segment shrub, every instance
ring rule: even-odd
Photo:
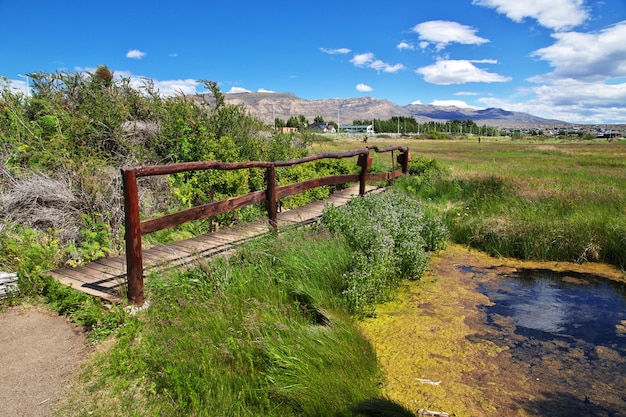
[[[45,287],[40,278],[44,272],[50,270],[56,265],[59,252],[59,245],[57,237],[54,233],[48,233],[18,225],[0,224],[0,260],[0,269],[18,272],[20,292],[24,295],[36,295],[41,293]]]
[[[0,81],[0,220],[15,223],[47,233],[51,230],[65,255],[69,255],[71,263],[79,263],[121,248],[123,240],[123,211],[120,166],[160,163],[214,160],[229,162],[256,160],[268,161],[300,158],[308,154],[313,135],[305,131],[295,135],[265,131],[261,120],[249,114],[244,107],[227,104],[215,82],[203,81],[212,98],[197,96],[161,97],[151,81],[147,81],[138,89],[132,88],[128,79],[119,79],[104,65],[93,73],[39,72],[31,75],[33,94],[29,97],[11,90],[6,79]],[[213,199],[218,200],[265,189],[264,169],[230,171],[202,171],[166,177],[140,178],[141,214],[149,216],[208,202]],[[336,169],[345,170],[341,164],[315,162],[306,167],[279,173],[277,179],[282,183],[305,180]],[[227,224],[251,219],[263,213],[262,204],[219,216],[214,220]],[[295,207],[329,195],[331,188],[309,191],[286,202],[286,206]]]
[[[433,216],[433,211],[425,211],[420,203],[398,189],[351,200],[347,205],[340,207],[327,207],[324,212],[322,222],[330,231],[344,235],[354,252],[352,271],[345,274],[346,287],[344,291],[351,312],[360,316],[370,315],[374,313],[376,304],[389,299],[402,279],[420,279],[429,261],[428,251],[444,248],[447,237],[447,231],[442,221]]]

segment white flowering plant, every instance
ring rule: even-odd
[[[428,264],[430,251],[444,249],[449,235],[443,222],[431,211],[425,210],[421,203],[402,191],[392,189],[382,193],[372,194],[356,199],[341,207],[327,206],[323,214],[322,223],[330,231],[344,236],[354,252],[352,268],[344,275],[345,283],[344,293],[350,312],[361,317],[375,315],[376,304],[389,300],[403,279],[415,280],[421,278]]]

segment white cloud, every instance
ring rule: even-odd
[[[30,93],[27,87],[26,81],[23,79],[16,80],[14,79],[8,79],[8,86],[10,90],[11,91],[15,93],[20,92],[26,96]],[[0,77],[0,88],[4,86],[3,80]]]
[[[225,94],[238,93],[245,93],[250,92],[252,91],[241,87],[238,87],[234,86]]]
[[[257,92],[264,93],[274,93],[276,92],[272,90],[268,90],[263,88],[259,88],[257,91]]]
[[[146,54],[146,53],[136,49],[132,49],[134,50],[129,50],[127,54],[126,55],[127,58],[134,59],[141,59],[148,54]]]
[[[356,85],[356,90],[360,92],[369,92],[373,91],[373,88],[370,86],[362,83],[360,83]]]
[[[172,96],[182,94],[196,94],[196,86],[200,84],[194,79],[186,79],[184,80],[153,80],[155,88],[159,90],[160,94],[164,96]]]
[[[521,93],[532,94],[532,98],[521,102],[511,99],[504,99],[492,97],[480,98],[479,102],[489,107],[499,107],[509,110],[526,112],[546,118],[550,118],[575,123],[624,123],[624,114],[626,114],[626,83],[618,84],[588,83],[570,80],[563,80],[551,85],[539,86],[521,91]]]
[[[498,64],[498,60],[492,59],[482,59],[478,60],[474,60],[470,61],[473,63],[486,64]]]
[[[626,108],[626,83],[619,84],[587,83],[568,80],[553,84],[536,87],[531,89],[538,97],[545,101],[549,101],[550,105],[559,106],[569,106],[602,107],[608,108],[615,107],[619,107]]]
[[[126,70],[117,70],[113,71],[115,79],[125,78],[129,79],[131,87],[140,91],[147,83],[152,83],[155,91],[158,91],[161,96],[173,96],[183,94],[196,94],[196,87],[200,85],[195,79],[161,80],[152,79],[151,77],[138,76]],[[93,72],[96,70],[94,69],[90,70],[86,68],[86,71]]]
[[[321,51],[325,53],[333,55],[340,54],[347,54],[351,52],[351,50],[347,48],[340,48],[334,49],[320,48]]]
[[[404,41],[402,41],[397,45],[397,49],[402,50],[414,50],[415,48],[415,46]]]
[[[552,45],[535,51],[532,56],[548,61],[555,70],[551,73],[530,78],[530,81],[543,82],[561,78],[569,78],[582,81],[601,81],[612,78],[626,77],[626,21],[622,21],[597,33],[562,32],[552,35],[557,41]]]
[[[587,10],[584,6],[584,0],[527,0],[523,1],[517,0],[473,0],[472,4],[492,8],[516,22],[521,22],[526,18],[533,18],[542,26],[555,30],[564,30],[572,28],[585,22],[589,17]]]
[[[480,95],[479,93],[475,92],[466,92],[462,91],[460,92],[454,93],[454,95],[459,96],[476,96]]]
[[[403,64],[390,65],[380,60],[374,60],[369,66],[369,67],[378,71],[381,71],[390,73],[394,73],[405,68]]]
[[[366,66],[373,61],[374,57],[374,53],[364,53],[362,54],[357,54],[349,61],[352,63],[356,66],[358,67],[362,67]]]
[[[474,45],[478,45],[489,42],[489,40],[476,36],[477,29],[451,21],[434,20],[421,23],[416,25],[412,30],[418,34],[421,41],[420,46],[423,49],[432,43],[436,45],[436,49],[440,50],[452,43],[456,43]]]
[[[511,78],[494,73],[488,72],[475,66],[472,62],[482,62],[480,61],[458,60],[440,60],[434,64],[417,69],[416,72],[424,76],[424,80],[430,83],[441,85],[462,84],[470,82],[482,82],[486,83],[499,82],[506,82],[511,81]]]
[[[405,69],[405,66],[402,64],[398,64],[392,65],[376,59],[374,53],[365,53],[361,54],[356,54],[350,61],[354,65],[358,67],[363,67],[375,69],[375,70],[390,73],[394,73],[401,70]]]
[[[429,104],[435,106],[449,107],[451,106],[461,108],[477,108],[467,104],[467,103],[461,100],[434,100]]]
[[[414,101],[409,104],[416,105],[422,105],[422,104],[421,100],[416,100]]]

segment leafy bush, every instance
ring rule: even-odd
[[[428,251],[444,248],[447,237],[447,231],[442,221],[433,216],[432,212],[424,210],[420,203],[398,189],[351,200],[347,205],[340,207],[327,207],[324,212],[322,222],[330,231],[343,235],[354,252],[352,269],[345,275],[346,287],[343,294],[347,297],[350,311],[360,316],[370,315],[374,313],[376,304],[389,299],[402,279],[420,279],[427,266],[429,258]]]
[[[93,219],[86,215],[82,215],[83,219],[87,226],[81,229],[81,237],[79,245],[69,247],[64,251],[71,257],[66,263],[72,266],[76,266],[82,262],[89,262],[107,256],[111,251],[112,243],[110,226],[106,223],[99,221]]]
[[[121,249],[123,241],[123,209],[120,166],[212,160],[227,162],[256,160],[267,161],[296,159],[307,155],[313,138],[311,133],[286,134],[274,132],[240,106],[227,104],[216,82],[203,81],[210,95],[162,97],[149,80],[137,89],[131,87],[130,80],[117,78],[103,65],[93,73],[41,72],[29,74],[33,83],[30,98],[11,90],[6,80],[0,81],[0,219],[56,235],[61,250],[74,265]],[[206,171],[139,179],[142,215],[150,216],[247,193],[265,189],[265,170],[256,169],[232,171]],[[345,171],[345,167],[335,162],[315,162],[304,168],[287,169],[278,173],[277,180],[282,184]],[[216,221],[225,224],[252,219],[263,214],[264,207],[260,205],[219,216]],[[284,202],[287,207],[295,207],[328,195],[330,188],[311,190]],[[56,258],[61,264],[68,259]],[[99,231],[93,230],[97,222]]]
[[[18,273],[20,292],[24,295],[39,295],[43,290],[44,286],[41,281],[42,274],[55,266],[59,252],[58,238],[53,234],[18,225],[0,224],[0,260],[0,270],[14,271]]]
[[[409,162],[408,171],[409,174],[419,176],[427,180],[432,178],[436,178],[442,175],[447,172],[446,168],[442,166],[440,162],[436,159],[423,156],[418,156],[416,157],[412,157],[411,161]]]
[[[277,169],[276,173],[277,185],[288,185],[314,178],[344,174],[349,173],[351,168],[346,160],[328,159],[322,159],[309,163],[296,165],[292,167],[282,167]],[[323,199],[329,196],[334,187],[328,186],[314,188],[292,196],[282,199],[281,202],[284,208],[288,209],[300,207],[313,201]]]
[[[446,133],[435,131],[430,131],[425,134],[425,136],[429,139],[440,140],[444,140],[449,139],[449,135]]]

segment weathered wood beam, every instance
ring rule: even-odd
[[[143,235],[182,224],[191,221],[198,220],[227,212],[265,201],[266,201],[266,191],[257,191],[251,193],[215,202],[193,207],[188,209],[143,221],[141,223],[141,234]]]
[[[342,175],[323,177],[317,178],[296,183],[277,187],[276,191],[277,199],[283,198],[300,193],[313,188],[324,186],[337,185],[346,183],[359,181],[359,174],[342,174]]]

